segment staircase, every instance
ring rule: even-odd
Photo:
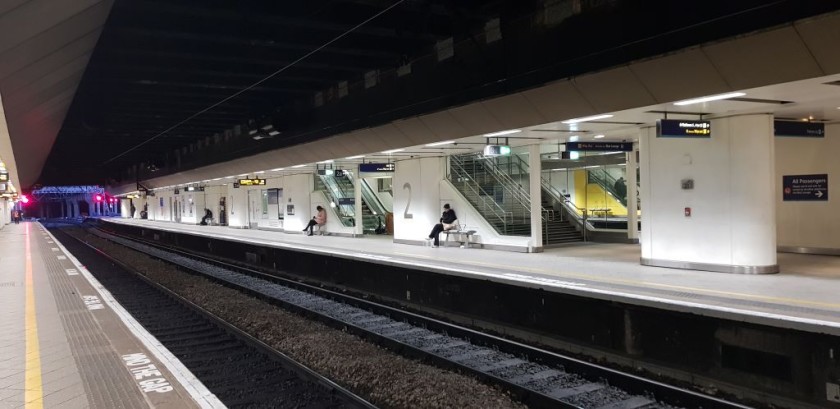
[[[562,213],[566,210],[554,210],[553,202],[556,200],[550,190],[549,191],[544,186],[541,190],[541,206],[544,210],[544,218],[543,222],[544,234],[543,241],[545,245],[578,242],[585,240],[582,234],[578,229],[571,221],[567,214]]]
[[[520,192],[509,183],[505,183],[497,174],[495,167],[477,154],[450,156],[450,165],[449,180],[453,185],[500,235],[531,236],[530,215],[530,205],[524,205]]]
[[[523,178],[528,177],[528,163],[515,155],[498,158],[484,158],[476,154],[468,154],[450,157],[450,181],[462,194],[467,200],[494,228],[499,234],[525,236],[531,236],[530,213],[530,196],[512,176]],[[555,197],[551,192],[547,181],[543,181],[541,200],[543,239],[545,245],[575,242],[585,240],[579,228],[571,222],[569,211],[562,206],[554,203],[563,203],[564,196]]]

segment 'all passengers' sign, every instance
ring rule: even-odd
[[[783,201],[828,201],[828,174],[814,174],[812,175],[787,175],[783,176]]]

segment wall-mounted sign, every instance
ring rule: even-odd
[[[338,204],[341,205],[355,205],[355,198],[350,198],[344,197],[346,198],[339,198],[338,200]]]
[[[237,183],[241,186],[261,186],[266,184],[266,179],[261,179],[258,178],[254,179],[239,179]]]
[[[808,122],[780,121],[774,121],[774,136],[793,137],[806,137],[821,138],[825,137],[825,127],[824,123]]]
[[[240,186],[238,182],[233,182],[233,188],[239,188]]]
[[[395,163],[392,162],[388,163],[365,163],[359,164],[359,172],[374,173],[391,172],[395,172]]]
[[[692,138],[711,138],[711,132],[710,121],[694,120],[674,120],[662,119],[657,122],[657,137]]]
[[[633,142],[566,142],[566,151],[624,151],[628,152],[633,150]]]
[[[336,169],[334,172],[334,176],[337,177],[341,177],[345,176],[345,171],[341,169]]]
[[[811,175],[783,175],[783,201],[828,201],[828,174],[813,174]]]
[[[483,150],[483,155],[492,157],[499,156],[509,156],[511,152],[511,149],[509,145],[486,145]]]

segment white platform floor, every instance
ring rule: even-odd
[[[741,275],[643,266],[639,264],[640,245],[585,243],[549,249],[542,253],[517,253],[483,249],[439,248],[394,243],[391,236],[368,236],[361,238],[329,236],[305,236],[299,232],[291,233],[212,226],[202,226],[132,219],[107,219],[114,222],[148,226],[156,229],[188,232],[194,234],[293,248],[313,252],[325,252],[337,256],[367,260],[376,263],[403,265],[457,275],[481,277],[514,285],[544,288],[548,290],[659,308],[814,332],[840,335],[840,257],[779,253],[778,260],[781,272],[773,275]]]
[[[37,222],[4,225],[0,233],[0,374],[0,409],[13,408],[37,409],[50,408],[74,409],[219,408],[224,406],[187,369],[122,309],[90,274]],[[131,370],[139,365],[149,370],[142,378]],[[154,390],[141,384],[150,379],[156,384]]]

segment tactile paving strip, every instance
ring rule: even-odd
[[[78,291],[67,275],[53,252],[40,246],[32,246],[38,248],[47,270],[56,304],[59,310],[62,323],[82,380],[90,407],[96,409],[146,409],[148,405],[129,373],[122,365],[121,359],[111,347],[108,339],[85,305]]]

